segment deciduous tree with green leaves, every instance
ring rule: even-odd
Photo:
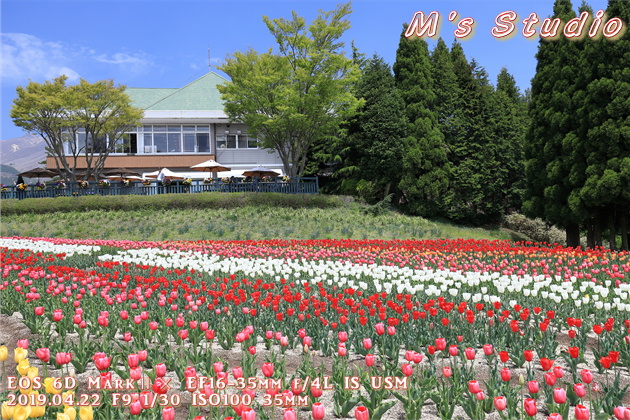
[[[219,68],[232,79],[225,84],[217,86],[222,96],[225,111],[231,119],[247,124],[251,133],[259,137],[261,147],[277,151],[289,176],[301,176],[305,169],[310,149],[315,142],[335,135],[340,123],[355,111],[360,102],[351,94],[351,87],[360,75],[357,66],[345,55],[340,38],[350,26],[347,16],[352,12],[348,2],[329,12],[320,11],[319,15],[310,25],[294,11],[290,20],[282,18],[276,19],[262,18],[277,42],[278,51],[274,53],[271,49],[265,53],[258,53],[253,50],[235,53]]]
[[[75,173],[80,159],[84,159],[86,166],[85,177],[98,176],[102,170],[108,155],[116,149],[117,142],[123,141],[124,133],[136,126],[143,115],[143,111],[132,106],[124,86],[115,86],[112,80],[107,80],[90,83],[82,79],[75,85],[67,85],[67,76],[61,76],[43,84],[32,81],[25,87],[19,86],[10,115],[15,125],[44,138],[47,153],[54,158],[65,179],[69,181],[76,181]],[[79,133],[85,141],[77,141]]]

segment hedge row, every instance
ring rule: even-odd
[[[2,216],[26,214],[27,213],[41,214],[58,212],[89,211],[98,210],[107,211],[120,210],[124,211],[135,210],[201,209],[217,209],[236,208],[246,206],[297,208],[328,208],[341,207],[347,205],[347,199],[337,196],[311,194],[307,195],[272,193],[223,193],[210,192],[195,194],[164,194],[148,196],[131,195],[117,196],[93,196],[42,198],[0,200]]]

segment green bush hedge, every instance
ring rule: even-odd
[[[28,213],[39,214],[62,212],[100,210],[106,211],[117,210],[134,210],[149,209],[156,210],[179,209],[216,209],[235,208],[247,206],[297,208],[333,208],[347,205],[347,200],[342,197],[323,195],[306,195],[271,193],[201,193],[197,194],[164,194],[149,196],[130,195],[118,196],[94,196],[43,198],[36,198],[20,200],[1,200],[1,212],[3,216],[26,214]]]

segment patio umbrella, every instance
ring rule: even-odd
[[[171,179],[182,179],[186,178],[183,175],[176,173],[172,171],[167,168],[163,168],[163,169],[146,174],[145,173],[145,177],[152,178],[157,178],[161,171],[163,173],[165,177],[167,177]]]
[[[190,168],[197,171],[201,171],[218,172],[230,171],[231,169],[220,164],[211,158],[210,160],[191,166]]]
[[[111,176],[107,176],[107,179],[119,181],[128,180],[143,180],[143,178],[139,176],[125,176],[113,175],[109,175]]]
[[[39,183],[39,178],[43,177],[46,178],[51,178],[58,175],[57,171],[50,170],[45,168],[38,167],[18,174],[18,176],[29,178],[37,178]]]
[[[279,173],[273,171],[268,168],[262,166],[258,166],[256,167],[251,169],[247,171],[243,172],[243,176],[260,177],[269,176],[274,177],[279,175]]]
[[[137,172],[123,167],[118,167],[120,168],[115,168],[107,169],[101,172],[101,174],[109,177],[110,176],[115,176],[121,178],[139,177],[142,175],[141,174]]]

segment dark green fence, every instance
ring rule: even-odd
[[[146,184],[139,181],[133,181],[125,184],[117,181],[112,181],[108,187],[95,182],[85,184],[75,183],[67,183],[60,185],[53,183],[43,186],[28,185],[25,190],[15,186],[2,186],[1,199],[49,198],[75,196],[100,195],[145,195],[214,192],[269,192],[293,194],[315,194],[319,192],[317,177],[308,178],[296,178],[289,181],[258,181],[246,182],[238,180],[230,182],[225,182],[218,180],[206,183],[200,180],[193,181],[191,185],[186,185],[181,182],[175,181],[170,185],[158,185],[157,180]]]

